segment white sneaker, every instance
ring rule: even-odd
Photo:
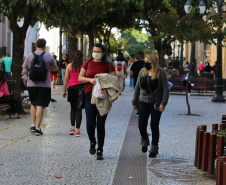
[[[191,86],[194,86],[194,83],[191,83]]]
[[[188,93],[188,97],[189,96],[192,94]]]

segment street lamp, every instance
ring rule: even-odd
[[[194,76],[194,72],[196,67],[195,50],[195,42],[192,42],[191,54],[190,65],[191,63],[190,67],[191,65],[190,75],[193,76]],[[190,0],[188,0],[184,6],[184,11],[185,9],[186,14],[190,14],[192,7]],[[205,13],[206,7],[203,1],[201,0],[200,4],[199,5],[199,12],[202,16]],[[193,16],[192,20],[190,21],[194,21],[199,20],[197,17]],[[195,30],[194,26],[193,29],[194,30]]]
[[[216,85],[214,86],[215,88],[215,94],[213,98],[212,99],[213,102],[225,102],[225,99],[223,95],[223,87],[222,70],[222,39],[220,34],[219,34],[218,38],[217,47],[217,61],[216,68],[217,66],[216,77]],[[217,0],[218,10],[219,16],[221,20],[223,19],[222,12],[222,8],[224,1],[225,0]],[[218,30],[218,32],[221,33],[222,25],[219,25]]]

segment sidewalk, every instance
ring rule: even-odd
[[[141,152],[139,132],[136,126],[137,118],[131,107],[131,103],[133,92],[127,87],[125,91],[113,105],[112,109],[108,116],[106,124],[106,136],[104,150],[104,161],[97,161],[95,156],[89,155],[89,142],[86,130],[86,122],[85,111],[83,111],[83,118],[81,127],[82,137],[77,137],[68,135],[70,127],[70,118],[69,120],[70,107],[66,100],[62,98],[62,86],[56,86],[51,96],[58,101],[52,104],[46,109],[42,126],[44,135],[39,138],[29,133],[29,129],[31,124],[30,115],[21,115],[21,119],[4,119],[0,118],[0,184],[3,185],[22,185],[51,184],[49,185],[62,184],[70,185],[79,184],[89,185],[98,184],[123,184],[117,179],[121,179],[129,184],[139,184],[140,180],[146,184],[150,185],[175,184],[186,184],[215,185],[214,176],[210,176],[195,168],[193,164],[194,159],[195,139],[196,126],[203,124],[207,124],[207,131],[210,131],[211,124],[220,122],[222,114],[226,114],[226,103],[215,103],[211,102],[212,96],[201,96],[193,95],[189,97],[191,108],[191,112],[201,116],[192,116],[182,115],[187,113],[185,95],[171,95],[166,110],[162,115],[160,126],[160,146],[159,154],[156,159],[151,159]],[[126,152],[131,155],[124,155],[124,161],[120,160]],[[145,179],[138,179],[139,176],[147,178]]]

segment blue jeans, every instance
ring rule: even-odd
[[[103,116],[100,116],[100,115],[96,106],[96,105],[91,104],[91,93],[86,93],[85,96],[85,103],[86,121],[87,131],[89,138],[90,142],[95,143],[96,143],[95,133],[95,129],[97,126],[97,130],[98,148],[96,149],[100,150],[103,150],[105,135],[105,124],[107,116],[107,114]]]
[[[170,91],[173,86],[173,83],[169,81],[168,82],[168,86]]]
[[[66,69],[61,69],[62,81],[64,82],[65,73]]]
[[[5,72],[5,76],[6,80],[11,80],[11,72]]]
[[[134,87],[134,80],[130,75],[130,87]]]
[[[141,136],[143,139],[147,139],[148,137],[147,132],[148,120],[150,113],[151,115],[151,123],[150,123],[152,135],[152,145],[157,146],[158,146],[159,138],[159,124],[162,112],[158,111],[154,109],[154,103],[148,104],[149,103],[139,102],[139,116],[138,123],[139,129]]]

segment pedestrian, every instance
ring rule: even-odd
[[[172,62],[172,68],[177,70],[180,71],[181,69],[180,60],[179,62],[179,58],[177,55],[176,59]]]
[[[128,74],[130,74],[130,71],[132,66],[135,61],[135,57],[132,53],[128,62],[127,73]],[[130,76],[130,88],[133,89],[134,87],[134,80],[132,76]]]
[[[6,80],[11,80],[12,65],[12,59],[9,54],[8,52],[5,56],[4,54],[5,57],[0,61],[4,63],[5,67],[5,76]]]
[[[96,105],[91,104],[91,96],[93,87],[96,83],[96,79],[93,77],[97,74],[104,73],[108,73],[111,75],[116,76],[115,68],[114,68],[113,64],[107,61],[106,51],[105,47],[101,44],[97,43],[94,47],[93,49],[92,58],[85,61],[85,62],[82,66],[82,68],[79,77],[79,81],[83,83],[88,83],[86,84],[85,95],[85,106],[87,130],[90,142],[90,147],[89,151],[92,156],[96,153],[96,146],[95,129],[97,126],[97,137],[98,141],[97,156],[97,160],[103,160],[103,150],[105,135],[105,124],[107,116],[107,113],[103,116],[100,115],[96,106]]]
[[[199,74],[202,78],[203,77],[203,73],[205,69],[205,67],[202,61],[200,61],[200,63],[198,67]]]
[[[189,70],[190,66],[188,61],[187,61],[184,67],[184,73],[185,75],[188,71],[189,73]]]
[[[167,78],[169,90],[171,90],[173,86],[173,83],[169,81],[171,79],[172,75],[171,69],[170,71],[166,65],[164,68]]]
[[[31,103],[31,109],[30,107],[31,114],[31,118],[32,124],[30,130],[31,132],[35,132],[35,136],[39,136],[43,134],[40,127],[43,118],[44,108],[49,106],[50,101],[51,97],[51,93],[50,70],[50,66],[52,71],[57,71],[58,69],[56,62],[53,57],[50,53],[45,53],[46,45],[46,40],[44,39],[38,39],[36,43],[36,49],[33,53],[29,53],[22,67],[23,67],[23,73],[26,74],[28,73],[29,79],[28,77],[27,84],[28,90]],[[40,66],[39,70],[36,70],[35,66]],[[41,72],[45,70],[45,73]],[[41,60],[41,65],[40,63]]]
[[[66,70],[65,76],[63,84],[63,97],[66,98],[67,94],[66,90],[67,92],[68,90],[68,102],[70,102],[71,108],[70,116],[71,122],[71,128],[69,132],[70,136],[74,134],[78,137],[82,135],[80,131],[80,129],[82,118],[82,108],[79,103],[81,103],[79,101],[81,97],[84,90],[84,84],[77,80],[83,63],[83,55],[82,51],[78,50],[75,52],[75,56],[72,63],[68,64]],[[75,128],[75,120],[76,122],[76,131]]]
[[[209,62],[207,62],[204,70],[206,71],[204,72],[210,73],[212,69],[212,67],[211,67]]]
[[[16,119],[20,118],[20,117],[17,112],[16,110],[16,106],[15,104],[13,95],[10,95],[8,88],[7,83],[5,79],[5,74],[4,70],[0,70],[0,104],[7,103],[9,103],[11,107],[12,111],[14,115],[14,119]]]
[[[137,55],[138,60],[135,62],[133,64],[130,70],[130,76],[132,76],[134,80],[134,90],[137,82],[137,80],[140,70],[144,67],[145,62],[144,59],[144,53],[143,51],[139,51]],[[137,110],[136,116],[140,115],[139,114],[139,111]]]
[[[58,71],[56,71],[50,70],[50,79],[52,83],[53,81],[53,88],[55,88],[55,84],[57,80],[58,76]],[[57,65],[58,61],[57,60],[56,61],[57,57],[56,55],[53,55],[53,57],[56,62]]]
[[[120,52],[118,52],[118,56],[116,60],[114,62],[116,74],[117,75],[120,86],[120,96],[123,90],[123,85],[125,77],[125,74],[127,74],[126,70],[127,68],[127,66],[122,53]]]
[[[60,62],[61,72],[62,77],[62,81],[64,81],[64,78],[66,69],[68,62],[67,56],[68,55],[64,54],[63,53],[62,58]]]
[[[139,103],[139,115],[138,124],[141,137],[142,152],[146,153],[150,144],[147,132],[147,128],[149,115],[151,114],[151,123],[150,123],[152,135],[152,141],[149,157],[154,157],[158,154],[159,132],[159,124],[162,112],[164,111],[168,101],[169,96],[169,92],[167,80],[165,70],[159,67],[159,61],[157,56],[153,54],[149,54],[145,56],[145,68],[142,69],[139,74],[136,85],[132,103],[134,110],[136,110]],[[156,104],[159,103],[159,105]]]

